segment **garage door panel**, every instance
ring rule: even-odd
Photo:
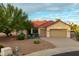
[[[67,37],[67,30],[50,30],[50,37],[60,38],[64,38]]]

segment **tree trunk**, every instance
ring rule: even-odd
[[[9,33],[6,33],[6,36],[9,37],[10,36]]]

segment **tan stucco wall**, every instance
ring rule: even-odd
[[[55,24],[47,27],[47,37],[50,37],[50,29],[67,29],[67,36],[69,39],[70,35],[70,26],[67,25],[61,22],[58,22]]]

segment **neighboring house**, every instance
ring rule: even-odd
[[[56,21],[35,21],[33,22],[33,26],[37,28],[39,36],[42,37],[47,37],[60,38],[70,38],[70,31],[71,33],[70,25],[65,23],[66,22],[64,22],[60,20]]]

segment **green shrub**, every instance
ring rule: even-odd
[[[78,42],[79,40],[79,32],[77,31],[76,30],[75,35]]]
[[[5,48],[4,47],[3,45],[0,45],[0,51],[1,53],[1,48]]]
[[[18,40],[24,40],[25,39],[25,35],[22,31],[18,36]]]
[[[40,40],[34,40],[33,43],[36,44],[40,44]]]

